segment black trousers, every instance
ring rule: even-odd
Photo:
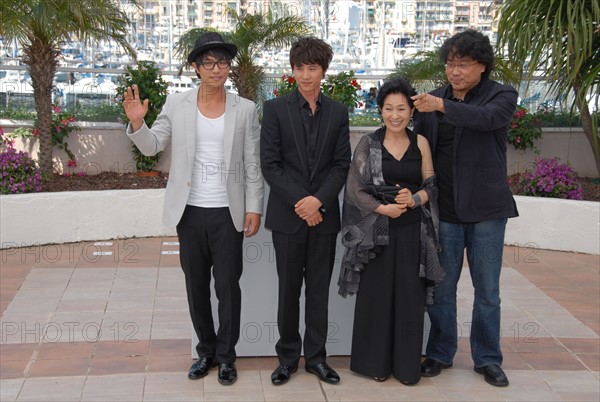
[[[201,208],[187,205],[177,229],[180,245],[180,259],[185,278],[189,310],[194,328],[199,340],[196,349],[200,357],[215,357],[218,362],[223,363],[233,362],[236,358],[235,347],[239,338],[240,329],[241,293],[239,282],[243,267],[242,250],[243,234],[235,229],[228,208]],[[215,290],[219,305],[218,309],[219,327],[216,334],[212,313],[210,284],[211,280],[211,267],[215,282]]]
[[[298,233],[288,234],[272,231],[279,283],[278,300],[278,326],[280,337],[276,345],[276,350],[280,363],[297,367],[303,345],[306,365],[314,365],[325,361],[326,357],[325,345],[327,340],[329,287],[334,263],[337,233],[331,234],[319,234],[315,228],[304,227]],[[303,342],[299,330],[300,307],[299,302],[303,280],[305,284],[305,330]]]
[[[350,370],[366,376],[387,377],[392,373],[398,380],[413,383],[418,382],[421,376],[420,372],[425,302],[425,282],[419,275],[420,247],[420,221],[400,226],[390,226],[389,237],[389,245],[382,248],[382,252],[369,262],[361,273],[360,284],[356,299]]]

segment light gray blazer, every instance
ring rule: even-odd
[[[169,176],[165,194],[163,217],[163,223],[169,227],[175,227],[182,217],[191,189],[196,137],[196,121],[198,89],[169,95],[161,112],[150,129],[145,123],[137,132],[133,132],[128,124],[127,134],[144,155],[153,155],[163,150],[171,140],[171,160]],[[251,212],[262,214],[263,206],[263,182],[260,166],[260,151],[259,144],[260,130],[255,106],[253,102],[228,92],[226,97],[224,137],[224,156],[226,176],[226,187],[230,213],[236,229],[241,232],[245,222],[245,214]]]

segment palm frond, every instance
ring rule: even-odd
[[[19,0],[15,1],[3,2],[0,8],[0,33],[8,43],[16,39],[23,51],[23,62],[28,65],[32,80],[40,135],[40,166],[45,173],[52,173],[52,147],[50,127],[51,121],[51,93],[53,81],[61,51],[60,45],[75,38],[88,43],[93,40],[113,39],[130,54],[135,56],[135,51],[127,41],[128,29],[130,21],[117,2],[113,0],[77,1],[67,0]],[[135,7],[139,3],[135,0],[130,0]]]
[[[498,28],[499,45],[506,48],[509,57],[514,64],[523,66],[523,72],[530,79],[536,74],[541,74],[549,84],[549,93],[559,95],[573,94],[572,107],[577,106],[581,114],[584,131],[592,147],[595,156],[597,167],[600,173],[600,140],[598,133],[597,121],[590,117],[589,99],[595,96],[598,105],[597,95],[600,88],[600,2],[591,0],[514,0],[505,2],[501,8],[501,16]]]
[[[600,56],[598,48],[600,41],[600,31],[598,27],[600,20],[600,6],[595,1],[545,0],[515,0],[510,2],[505,2],[502,8],[502,16],[499,23],[499,45],[507,49],[509,58],[516,64],[522,65],[524,74],[530,79],[541,72],[550,84],[552,91],[566,93],[571,91],[574,83],[579,82],[582,94],[590,94],[598,91]]]
[[[230,9],[229,14],[237,20],[232,32],[224,32],[218,31],[223,37],[226,42],[234,43],[238,47],[238,52],[234,61],[231,78],[240,95],[249,99],[259,102],[263,99],[264,91],[259,90],[264,78],[264,70],[255,64],[255,58],[271,47],[281,47],[291,44],[294,40],[310,31],[303,18],[288,16],[276,18],[271,12],[241,15]],[[184,58],[193,48],[196,39],[205,33],[214,30],[205,28],[197,28],[186,31],[175,45],[175,51],[178,56]],[[184,66],[189,64],[185,60],[180,70],[180,74]]]

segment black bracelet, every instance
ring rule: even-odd
[[[415,202],[412,208],[413,209],[419,207],[421,204],[421,200],[420,196],[416,193],[412,195],[412,198],[414,201]]]

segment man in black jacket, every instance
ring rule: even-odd
[[[429,93],[413,97],[418,113],[415,119],[415,132],[427,136],[432,149],[439,190],[441,262],[447,275],[436,291],[434,304],[427,309],[432,323],[426,352],[427,357],[422,366],[422,375],[431,377],[440,374],[441,370],[451,366],[457,347],[456,291],[462,268],[465,247],[475,295],[470,330],[470,342],[475,371],[483,375],[487,382],[496,386],[508,386],[508,380],[502,369],[502,353],[500,349],[500,307],[499,284],[505,228],[508,219],[519,215],[506,179],[507,175],[506,151],[508,126],[515,111],[518,94],[514,88],[490,80],[489,76],[494,64],[494,54],[488,38],[475,30],[467,30],[448,39],[440,50],[440,57],[445,64],[447,77],[450,83]]]
[[[270,187],[265,224],[272,231],[279,282],[278,325],[280,336],[276,349],[280,364],[271,376],[274,385],[284,384],[297,369],[302,347],[304,345],[305,368],[323,381],[334,383],[339,382],[339,376],[326,362],[326,344],[328,323],[328,295],[334,260],[337,234],[341,228],[338,195],[345,182],[350,163],[349,124],[347,107],[327,97],[320,92],[320,83],[333,56],[332,48],[321,40],[314,38],[302,38],[293,44],[290,53],[290,62],[298,88],[287,95],[265,102],[261,133],[261,165],[264,177]],[[305,325],[304,343],[299,332],[299,301],[303,280],[305,284]]]

